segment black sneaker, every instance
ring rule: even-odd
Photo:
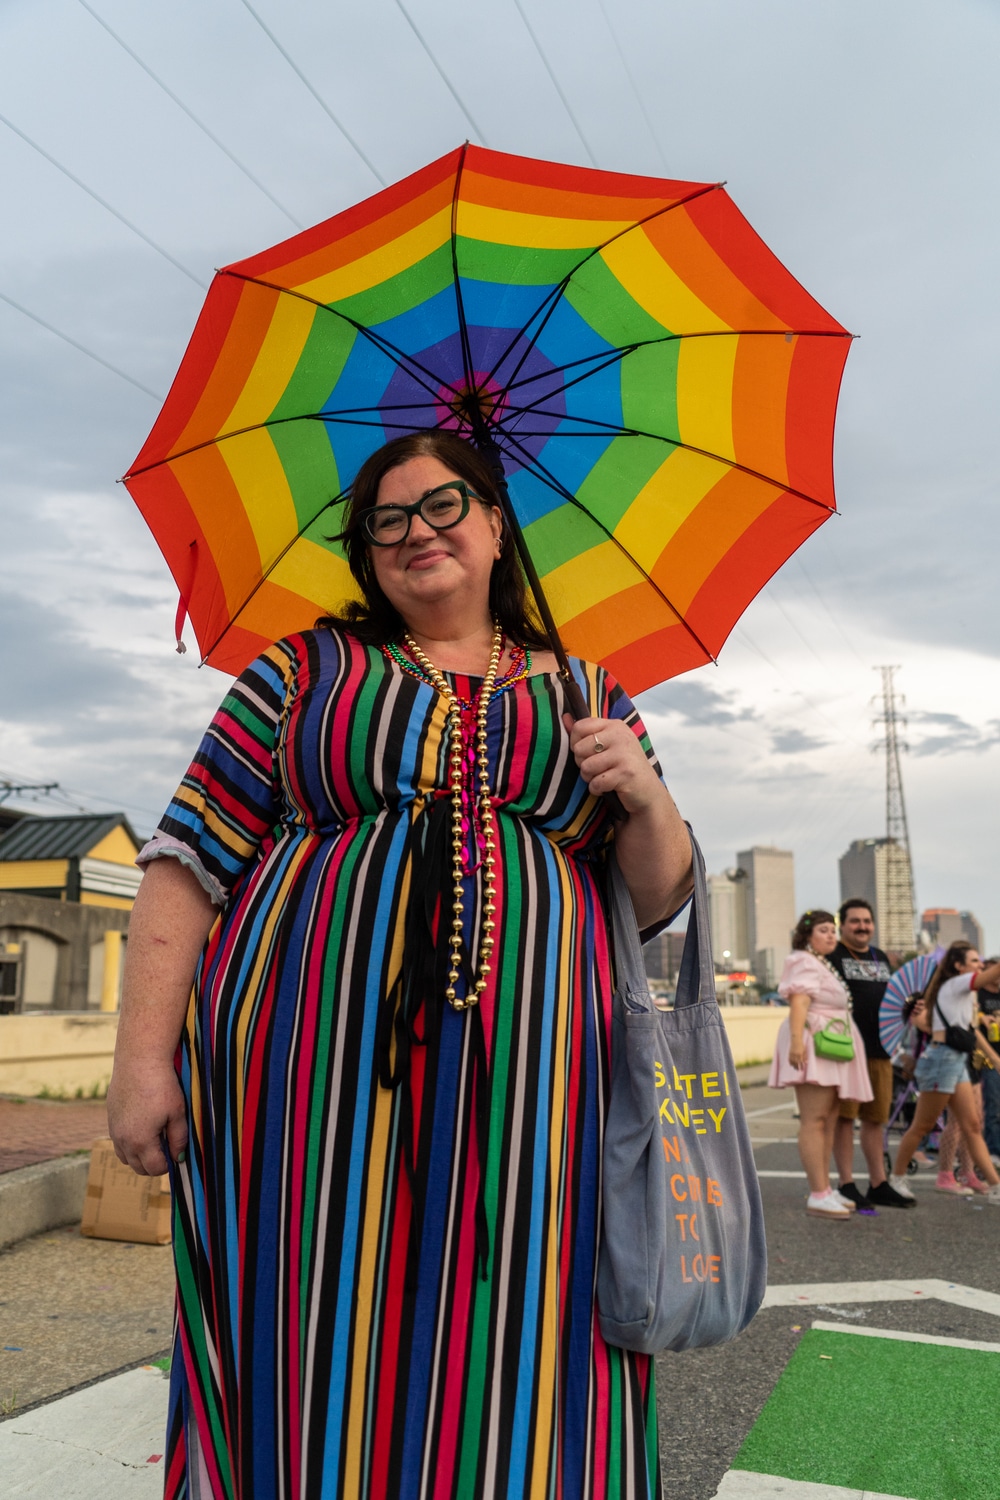
[[[876,1211],[868,1196],[861,1193],[854,1181],[847,1184],[840,1184],[837,1189],[840,1196],[851,1201],[855,1206],[857,1212],[862,1214],[875,1215]]]
[[[875,1205],[906,1209],[914,1208],[917,1201],[913,1198],[906,1198],[892,1187],[888,1179],[877,1186],[869,1186],[867,1197],[869,1202]]]

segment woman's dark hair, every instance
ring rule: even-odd
[[[339,611],[318,619],[315,625],[346,629],[367,644],[382,646],[400,638],[407,626],[377,582],[368,544],[357,522],[358,514],[376,504],[380,483],[388,472],[416,457],[432,456],[468,483],[486,507],[501,506],[495,479],[488,463],[471,444],[451,431],[428,429],[393,439],[370,456],[361,466],[350,488],[342,538],[349,567],[361,590],[362,599],[344,602]],[[524,574],[512,538],[508,535],[490,576],[489,606],[510,641],[543,650],[549,645],[531,603]]]
[[[813,909],[804,913],[798,921],[792,935],[792,950],[801,950],[807,948],[813,929],[817,926],[827,922],[836,925],[833,914],[823,909]]]
[[[971,951],[975,951],[975,944],[965,940],[957,940],[949,946],[938,965],[926,988],[924,996],[928,1017],[932,1016],[933,1009],[940,989],[943,984],[958,974],[959,970],[958,966],[965,961],[966,955]]]

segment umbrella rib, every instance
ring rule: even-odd
[[[671,203],[664,205],[612,235],[599,245],[592,247],[550,291],[518,332],[512,338],[491,371],[489,378],[494,378],[497,371],[520,339],[528,339],[531,326],[549,305],[537,332],[531,336],[532,341],[536,340],[564,294],[571,280],[589,260],[595,257],[616,240],[669,212],[683,207],[708,193],[722,190],[723,183],[697,185],[697,190]]]
[[[717,659],[673,603],[632,554],[608,528],[584,505],[537,459],[510,434],[503,433],[504,438],[518,451],[523,462],[556,493],[586,516],[618,549],[667,606],[709,660],[714,663]]]
[[[623,346],[609,346],[599,353],[584,356],[561,365],[553,365],[551,369],[527,376],[524,380],[511,379],[503,384],[503,391],[507,393],[576,368],[581,365],[601,361],[613,362],[611,355],[623,358],[639,350],[664,344],[707,338],[779,337],[784,338],[854,338],[846,331],[787,329],[734,329],[696,330],[683,333],[670,333],[657,338],[638,340]],[[601,365],[594,373],[598,373],[607,365]]]
[[[457,216],[461,182],[469,142],[465,142],[462,147],[455,175],[452,197],[450,221],[450,246],[454,289],[464,371],[467,391],[471,394],[474,387],[472,357],[458,265],[457,246]]]
[[[325,502],[286,544],[268,566],[237,608],[230,617],[225,627],[202,657],[202,666],[208,659],[235,624],[248,605],[279,564],[291,549],[326,510],[346,500],[349,492],[345,490]]]
[[[749,466],[689,443],[663,435],[624,426],[618,427],[578,415],[559,419],[574,421],[593,429],[592,434],[568,432],[567,436],[624,437],[639,437],[666,444],[708,459],[725,467],[729,470],[735,470],[818,507],[832,514],[836,514],[836,508],[794,487]],[[526,435],[552,437],[551,429]],[[499,431],[507,435],[506,430],[500,426]]]
[[[442,384],[458,398],[463,394],[447,382],[441,381],[435,373],[371,328],[337,309],[296,289],[267,281],[226,267],[221,269],[218,274],[227,275],[281,294],[296,297],[321,310],[337,317],[371,342],[382,352],[390,355],[402,368],[407,368],[410,374],[434,397]],[[434,387],[418,377],[424,376],[427,382],[435,382]]]

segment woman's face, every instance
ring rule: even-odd
[[[809,944],[817,954],[826,955],[833,951],[837,944],[837,934],[835,925],[831,922],[822,922],[813,927],[809,939]]]
[[[406,539],[394,546],[369,548],[375,577],[383,592],[405,621],[416,628],[422,607],[454,601],[476,614],[476,625],[488,611],[490,573],[497,557],[501,525],[500,511],[473,499],[466,517],[447,531],[436,531],[418,514],[413,514]],[[459,475],[434,457],[421,455],[389,471],[380,482],[376,504],[410,505],[420,500],[425,494]]]
[[[983,962],[978,952],[971,948],[965,955],[964,960],[957,965],[956,968],[958,973],[966,973],[979,970],[983,966]]]

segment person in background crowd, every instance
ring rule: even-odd
[[[851,995],[841,975],[828,960],[838,940],[832,913],[814,909],[802,915],[793,933],[793,952],[787,957],[777,990],[791,1008],[777,1035],[769,1082],[771,1088],[795,1087],[800,1119],[798,1146],[810,1189],[806,1213],[831,1221],[847,1221],[856,1210],[855,1203],[830,1188],[829,1163],[839,1100],[846,1098],[871,1099],[871,1092],[862,1039],[850,1017]],[[846,1024],[853,1042],[853,1058],[839,1061],[817,1054],[813,1036],[832,1022]]]
[[[987,1068],[983,1072],[981,1088],[984,1139],[994,1165],[1000,1167],[1000,1070]],[[1000,1051],[1000,979],[987,984],[981,980],[976,992],[983,1019],[981,1026],[994,1049]],[[986,973],[999,963],[1000,959],[992,958],[986,961]]]
[[[976,1173],[969,1144],[953,1111],[949,1111],[947,1125],[940,1138],[938,1169],[935,1190],[961,1196],[988,1193],[988,1187]],[[979,1123],[993,1160],[994,1149],[986,1135],[985,1122],[986,1090],[1000,1081],[997,1071],[991,1067],[985,1051],[979,1048],[969,1059],[970,1074],[976,1100]],[[997,1031],[996,1021],[991,1022],[986,1018],[993,1017],[1000,1006],[1000,997],[995,986],[988,990],[980,984],[977,988],[977,1001],[980,1013],[977,1027],[990,1042],[1000,1039],[990,1036],[990,1030]],[[991,1120],[992,1132],[996,1136],[996,1123]],[[958,1171],[954,1171],[956,1155],[958,1159]]]
[[[931,1028],[927,1022],[923,993],[914,993],[903,1007],[904,1031],[897,1053],[892,1058],[893,1065],[898,1066],[905,1081],[909,1083],[913,1078],[917,1061],[930,1041]],[[913,1159],[920,1168],[936,1168],[936,1161],[921,1148],[914,1152]]]
[[[872,1096],[868,1102],[841,1097],[834,1139],[834,1152],[839,1178],[839,1193],[854,1203],[859,1212],[871,1212],[874,1205],[898,1208],[911,1207],[914,1200],[898,1194],[887,1180],[884,1164],[884,1131],[890,1116],[892,1101],[892,1063],[879,1037],[879,1008],[892,972],[887,955],[872,944],[874,921],[871,905],[863,897],[846,900],[839,909],[839,940],[829,959],[846,983],[852,996],[854,1019],[863,1039]],[[867,1193],[862,1194],[853,1180],[854,1120],[860,1117],[860,1144],[870,1178]]]
[[[975,1165],[989,1187],[982,1201],[1000,1207],[1000,1176],[991,1161],[980,1128],[978,1102],[968,1073],[969,1052],[956,1044],[962,1041],[961,1033],[970,1031],[976,1023],[976,991],[980,983],[991,984],[1000,979],[1000,961],[985,969],[977,951],[967,940],[951,943],[927,987],[924,1006],[932,1028],[931,1042],[916,1064],[915,1079],[920,1091],[913,1120],[900,1142],[889,1184],[903,1196],[916,1201],[905,1179],[906,1168],[922,1137],[931,1129],[945,1106],[957,1121],[968,1144]],[[978,1045],[995,1066],[1000,1065],[1000,1058],[986,1039],[977,1034]],[[942,1155],[938,1165],[946,1171],[952,1164]]]

